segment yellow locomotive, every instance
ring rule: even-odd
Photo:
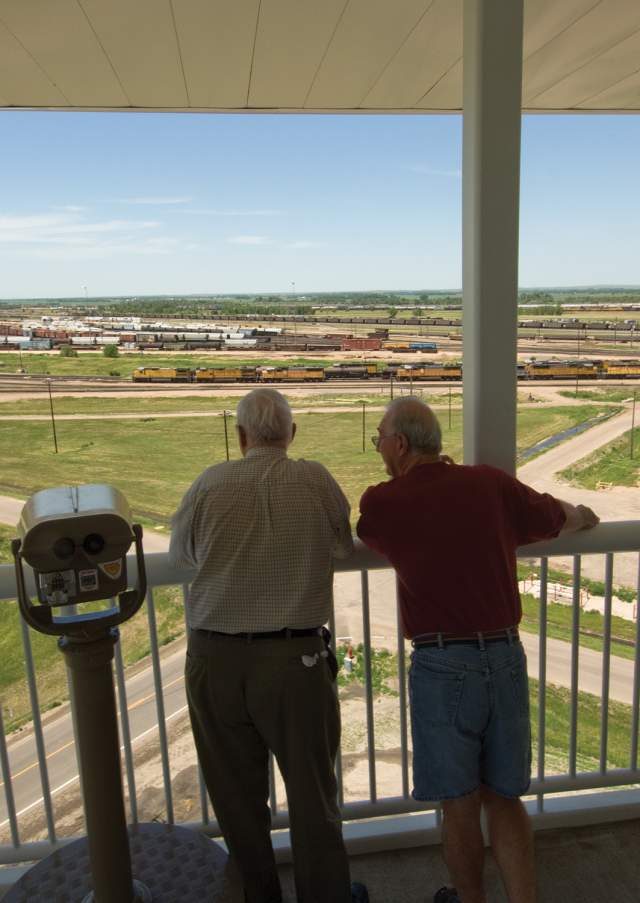
[[[636,378],[640,377],[640,360],[636,359],[628,359],[615,361],[606,360],[601,362],[600,374],[603,379],[622,378]]]
[[[257,381],[258,375],[257,367],[243,366],[241,367],[220,367],[198,368],[195,372],[195,383],[246,382],[253,382]]]
[[[420,365],[399,367],[396,372],[396,379],[404,381],[419,380],[435,380],[458,381],[462,379],[462,365],[459,363],[438,363]]]
[[[133,382],[193,382],[193,371],[187,368],[162,368],[138,367],[133,373]]]
[[[323,367],[265,367],[259,369],[259,381],[266,383],[301,382],[320,382],[325,380],[325,372]]]
[[[600,373],[600,362],[584,360],[567,361],[553,360],[539,361],[528,361],[525,365],[525,377],[529,379],[577,379],[584,378],[591,379],[598,378]]]

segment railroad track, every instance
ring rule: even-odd
[[[189,394],[234,389],[247,389],[254,385],[284,389],[307,390],[316,392],[320,389],[335,393],[349,389],[371,390],[390,389],[389,379],[343,380],[331,380],[320,382],[253,383],[247,382],[223,383],[152,383],[136,384],[113,377],[86,377],[19,375],[0,374],[0,394],[47,392],[49,378],[53,394],[102,392],[123,393],[135,395],[161,393],[169,390]],[[393,386],[397,393],[405,386],[436,388],[446,386],[463,388],[459,380],[393,380]],[[520,379],[517,386],[522,389],[549,386],[575,388],[576,378],[555,379]],[[640,386],[640,379],[612,380],[579,378],[580,387],[626,387],[633,389]]]

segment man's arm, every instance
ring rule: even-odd
[[[383,527],[386,523],[385,517],[377,510],[375,486],[370,486],[360,499],[360,517],[356,526],[356,533],[363,543],[372,550],[385,555],[385,544],[383,540]]]
[[[327,470],[323,468],[326,474],[325,481],[327,489],[327,508],[329,519],[335,535],[335,544],[333,550],[334,557],[342,559],[348,558],[352,554],[354,546],[350,523],[350,506],[348,501],[339,485]]]
[[[569,533],[592,528],[596,526],[600,521],[600,519],[593,510],[586,506],[580,504],[576,506],[563,500],[557,499],[558,503],[562,506],[566,517],[565,523],[561,529],[560,533]]]
[[[193,518],[197,497],[196,484],[193,484],[183,498],[179,508],[174,515],[171,522],[172,527],[168,557],[170,565],[179,568],[197,567],[193,537]]]

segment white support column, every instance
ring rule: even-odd
[[[516,371],[519,199],[522,62],[523,0],[464,0],[463,229],[464,403],[464,463],[488,463],[515,473],[516,427]]]

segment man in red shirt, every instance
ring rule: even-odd
[[[409,680],[413,746],[414,799],[442,801],[444,857],[455,887],[438,890],[433,903],[487,903],[482,880],[484,849],[479,816],[484,805],[491,845],[511,903],[535,903],[535,878],[532,831],[521,797],[530,785],[531,747],[526,659],[516,628],[522,616],[516,565],[516,547],[596,525],[599,519],[589,507],[573,505],[539,493],[499,469],[487,466],[458,466],[441,455],[441,430],[430,407],[411,397],[391,402],[373,439],[392,480],[367,489],[361,500],[357,533],[367,545],[386,556],[397,572],[399,602],[405,634],[414,647]]]

